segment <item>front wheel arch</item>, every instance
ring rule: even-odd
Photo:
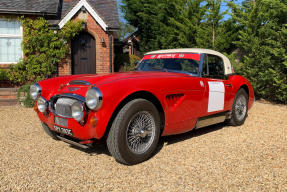
[[[161,131],[160,135],[162,133],[165,125],[165,114],[162,106],[159,100],[155,95],[150,92],[146,91],[138,91],[131,94],[126,97],[119,103],[111,116],[107,125],[105,133],[103,138],[106,140],[113,122],[115,118],[121,109],[129,102],[136,99],[144,99],[149,101],[154,104],[158,111],[160,115],[161,125]]]

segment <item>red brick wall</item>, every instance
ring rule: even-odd
[[[101,27],[89,13],[87,16],[86,24],[87,22],[87,27],[86,31],[92,35],[95,39],[96,47],[96,68],[97,74],[109,73],[110,71],[109,67],[110,65],[110,57],[109,52],[110,54],[109,47],[109,34],[102,29]],[[62,61],[59,65],[58,72],[59,70],[59,76],[67,75],[71,75],[72,71],[71,69],[72,65],[71,60],[71,55],[69,55],[66,59]],[[113,65],[114,57],[114,53],[113,46],[114,38],[112,38],[112,67]],[[78,20],[79,18],[79,14],[75,16],[74,20]],[[103,45],[102,43],[102,39],[104,39],[105,43]]]
[[[0,69],[7,69],[13,64],[0,64]]]

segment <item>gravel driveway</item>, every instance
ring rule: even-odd
[[[118,163],[109,155],[105,146],[100,146],[94,150],[86,151],[72,147],[65,143],[54,141],[45,134],[33,109],[26,109],[19,106],[13,107],[0,107],[0,191],[192,191],[278,191],[287,191],[287,106],[265,104],[256,102],[250,113],[245,125],[238,127],[232,127],[220,125],[213,126],[177,136],[164,137],[156,155],[148,161],[135,166],[125,166]]]

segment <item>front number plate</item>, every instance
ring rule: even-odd
[[[69,136],[73,136],[73,133],[71,129],[68,129],[64,128],[54,125],[55,132],[56,131],[62,133]]]

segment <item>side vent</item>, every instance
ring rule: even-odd
[[[171,95],[167,95],[166,98],[167,104],[169,109],[173,109],[177,107],[177,105],[181,102],[184,97],[184,94],[169,94]]]

